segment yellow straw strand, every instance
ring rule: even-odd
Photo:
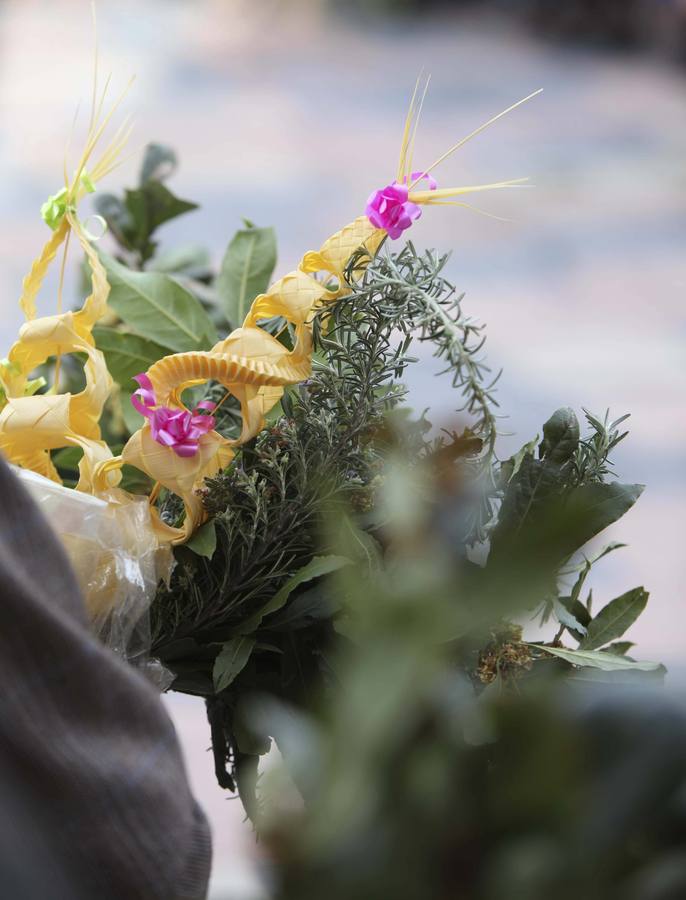
[[[539,89],[513,104],[480,126],[465,137],[460,140],[434,161],[428,168],[423,170],[423,174],[429,173],[433,170],[457,150],[503,117],[541,93],[543,89]],[[413,187],[420,180],[418,179],[409,187]]]
[[[95,120],[97,97],[98,73],[99,50],[98,47],[97,20],[95,0],[91,1],[91,14],[93,34],[94,49],[93,64],[93,79],[92,84],[91,107],[88,132],[90,134],[94,128]]]
[[[416,100],[422,75],[420,74],[417,79],[408,110],[405,121],[402,139],[396,180],[400,181],[404,178],[408,147],[412,125],[414,118],[414,112]]]
[[[427,94],[431,79],[430,73],[426,79],[422,95],[417,110],[415,117],[413,130],[409,148],[409,154],[406,173],[405,175],[406,183],[409,184],[411,177],[413,165],[415,142],[424,102]]]
[[[408,199],[412,202],[425,205],[432,205],[443,199],[468,194],[506,188],[528,186],[528,178],[520,178],[488,184],[468,186],[439,188],[433,190],[411,191],[408,195]]]

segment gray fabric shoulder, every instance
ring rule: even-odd
[[[66,558],[47,524],[5,464],[0,460],[0,682],[0,778],[11,782],[33,828],[21,836],[28,846],[39,837],[48,844],[52,857],[62,862],[74,886],[72,896],[110,900],[203,900],[209,875],[210,839],[207,824],[192,796],[174,728],[154,688],[91,635],[84,608]]]

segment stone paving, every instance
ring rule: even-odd
[[[392,21],[331,19],[318,3],[226,0],[123,0],[99,6],[102,61],[121,85],[133,71],[139,76],[128,104],[136,118],[133,152],[151,139],[175,145],[183,161],[173,187],[203,207],[165,229],[165,245],[204,240],[218,259],[242,215],[277,228],[280,242],[279,271],[288,271],[304,251],[360,213],[370,190],[391,180],[408,93],[421,66],[433,73],[416,154],[424,165],[483,120],[540,86],[545,93],[466,147],[437,173],[443,184],[479,182],[529,175],[537,188],[489,195],[481,206],[514,221],[505,224],[458,209],[429,209],[411,233],[416,244],[454,250],[448,272],[467,294],[467,309],[488,324],[488,353],[494,368],[505,368],[500,395],[505,429],[517,433],[502,440],[504,451],[528,440],[557,405],[632,413],[630,438],[616,455],[620,477],[650,485],[639,505],[611,535],[633,545],[599,567],[594,583],[599,599],[643,582],[653,593],[646,614],[630,636],[640,641],[642,655],[680,665],[685,639],[683,530],[686,489],[683,466],[686,426],[683,415],[686,264],[683,248],[686,231],[686,86],[683,73],[643,57],[598,55],[539,43],[511,26],[467,16]],[[59,0],[47,4],[7,0],[0,9],[0,171],[3,199],[0,250],[0,339],[8,347],[21,321],[16,304],[22,277],[46,236],[37,208],[58,185],[67,135],[77,101],[87,102],[91,46],[86,4]],[[217,897],[249,895],[221,892],[220,882],[251,875],[244,858],[250,838],[240,827],[240,810],[213,787],[202,708],[192,700],[172,697],[168,703],[181,730],[197,791],[210,810],[217,834]],[[456,404],[446,380],[433,380],[434,362],[423,358],[410,380],[417,409],[431,405],[435,421],[450,424]],[[110,177],[111,189],[134,182],[136,158]]]

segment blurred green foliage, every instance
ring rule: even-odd
[[[287,392],[260,435],[240,449],[230,467],[205,483],[203,499],[211,520],[177,554],[171,585],[161,586],[151,611],[152,651],[175,676],[172,688],[206,699],[216,780],[239,796],[273,854],[278,897],[352,898],[547,898],[668,898],[682,896],[684,868],[675,855],[683,828],[683,719],[650,693],[665,675],[659,663],[637,660],[625,633],[645,609],[649,594],[639,585],[598,606],[589,587],[593,565],[624,546],[614,541],[591,554],[585,545],[632,508],[644,488],[616,481],[611,454],[626,435],[621,418],[586,414],[583,427],[572,409],[562,407],[509,459],[498,458],[495,382],[483,356],[484,327],[473,320],[444,272],[447,256],[405,245],[398,253],[382,252],[363,270],[356,255],[345,274],[351,292],[318,312],[314,322],[314,364],[311,379]],[[153,144],[146,154],[138,188],[99,202],[117,246],[113,256],[102,255],[110,278],[112,318],[94,333],[119,388],[102,423],[111,446],[121,445],[138,423],[128,403],[132,377],[169,352],[208,346],[242,319],[246,308],[271,279],[277,255],[273,230],[248,223],[230,240],[218,273],[198,246],[158,252],[157,228],[195,206],[176,199],[164,183],[177,163],[173,151]],[[403,378],[415,340],[430,346],[450,374],[460,428],[439,433],[407,407]],[[193,390],[220,405],[216,428],[229,437],[240,430],[240,410],[216,383]],[[260,783],[258,763],[276,741],[287,768]],[[183,513],[177,497],[160,492],[161,516],[173,523]],[[281,319],[261,323],[288,346],[292,336]],[[56,460],[66,475],[78,462],[65,454]],[[128,489],[149,491],[127,471]]]
[[[388,521],[385,573],[371,576],[361,567],[341,569],[335,587],[346,607],[347,643],[339,644],[330,662],[338,683],[310,705],[307,713],[256,694],[249,700],[249,720],[257,736],[275,735],[286,764],[266,774],[260,788],[261,805],[253,809],[273,863],[274,896],[286,900],[319,898],[324,887],[331,900],[373,900],[391,896],[407,900],[506,900],[547,900],[550,896],[596,900],[675,900],[686,895],[686,866],[682,853],[686,827],[686,717],[681,709],[644,684],[588,685],[551,657],[532,666],[516,625],[492,630],[489,654],[501,653],[504,663],[486,688],[475,688],[479,673],[470,673],[469,659],[483,632],[484,610],[516,619],[555,574],[561,546],[570,527],[575,534],[587,515],[573,512],[558,498],[548,509],[533,540],[495,574],[487,567],[475,577],[456,566],[451,546],[425,525],[435,514],[431,501],[413,506],[400,529]],[[395,476],[401,482],[413,476],[400,468]]]

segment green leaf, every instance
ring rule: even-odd
[[[171,147],[156,143],[151,143],[146,146],[139,181],[141,186],[150,181],[164,181],[174,172],[177,166],[177,155]]]
[[[211,559],[216,549],[217,541],[215,522],[214,520],[210,520],[200,527],[186,543],[186,546],[199,556]]]
[[[578,420],[572,408],[562,408],[557,410],[543,426],[543,438],[539,450],[540,456],[558,465],[564,464],[572,457],[578,445],[580,433]]]
[[[232,730],[238,749],[241,754],[258,757],[268,753],[272,744],[271,738],[255,728],[255,719],[259,720],[259,715],[256,715],[256,697],[247,695],[239,698],[234,708],[232,722]]]
[[[382,567],[382,549],[376,538],[363,528],[349,516],[345,515],[339,519],[339,527],[335,530],[337,546],[344,549],[346,556],[352,560],[356,566],[362,566],[370,572],[378,572]]]
[[[502,463],[501,470],[505,483],[511,481],[518,473],[526,456],[533,457],[537,445],[539,441],[539,436],[537,436],[529,442],[523,445],[517,453]]]
[[[237,756],[235,769],[236,787],[245,812],[247,816],[253,824],[257,823],[259,812],[259,803],[257,794],[259,755],[247,755],[241,752]]]
[[[279,419],[283,417],[284,413],[280,400],[274,407],[265,414],[264,418],[267,426],[272,426],[276,424]]]
[[[621,656],[625,656],[634,645],[635,647],[635,643],[630,641],[618,641],[611,644],[604,648],[605,652],[612,653]]]
[[[110,193],[96,194],[94,205],[97,213],[105,219],[109,230],[119,244],[128,249],[132,249],[130,240],[134,232],[134,222],[130,212],[118,197]]]
[[[168,353],[168,349],[161,345],[132,333],[122,332],[110,327],[96,326],[93,330],[97,348],[103,352],[110,373],[116,382],[126,391],[131,392],[137,387],[132,381],[134,376],[146,371],[150,366]]]
[[[204,698],[210,695],[213,689],[212,681],[208,674],[201,671],[191,670],[189,671],[179,671],[175,673],[175,677],[173,683],[174,690],[180,692]]]
[[[566,531],[562,544],[567,556],[571,556],[574,552],[610,525],[622,517],[634,504],[644,489],[644,485],[634,484],[622,484],[615,482],[610,484],[598,483],[582,485],[570,492],[565,504]]]
[[[78,464],[83,455],[83,451],[81,447],[67,447],[54,451],[51,455],[51,459],[54,465],[58,467],[62,467],[72,469],[78,469]]]
[[[641,484],[591,483],[563,491],[559,490],[559,467],[526,457],[519,474],[509,485],[501,508],[498,524],[493,533],[489,560],[509,560],[509,565],[516,565],[516,559],[525,559],[529,553],[536,553],[540,560],[543,554],[562,565],[590,540],[626,513],[634,504],[644,489]],[[582,575],[588,564],[583,563]]]
[[[273,228],[248,227],[237,232],[229,244],[222,262],[216,285],[218,297],[230,322],[235,326],[241,325],[254,298],[268,287],[276,262],[276,236]]]
[[[168,276],[158,273],[132,271],[102,252],[101,259],[106,269],[111,288],[108,302],[112,309],[139,335],[174,351],[179,352],[209,348],[217,339],[216,331],[206,312],[195,297]]]
[[[570,601],[574,603],[580,602],[581,591],[587,577],[590,573],[592,566],[591,561],[586,561],[578,576],[576,581],[571,590]]]
[[[506,488],[492,542],[496,548],[505,536],[516,536],[538,516],[540,512],[545,511],[552,498],[558,497],[567,485],[566,469],[579,444],[579,423],[572,409],[563,408],[556,411],[543,426],[543,439],[539,446],[539,459],[535,459],[531,442],[520,449],[518,453],[503,465],[503,478]]]
[[[645,609],[649,594],[641,587],[636,587],[608,603],[589,623],[586,635],[579,649],[594,650],[623,635]]]
[[[503,472],[507,484],[492,542],[497,549],[505,537],[518,535],[543,513],[547,511],[552,500],[560,496],[567,486],[568,480],[565,474],[569,467],[569,463],[579,444],[579,423],[573,410],[565,407],[554,412],[543,427],[543,439],[539,447],[539,459],[535,459],[533,453],[529,452],[530,444],[523,447],[518,454],[506,463]]]
[[[596,555],[588,558],[588,563],[593,565],[601,559],[618,549],[627,547],[627,544],[617,541],[613,541],[604,546]]]
[[[555,647],[539,644],[531,644],[529,645],[561,659],[576,666],[596,668],[605,671],[616,671],[633,669],[639,671],[656,671],[662,668],[660,663],[644,661],[634,661],[622,656],[601,651],[585,650],[572,650],[565,648]]]
[[[577,641],[581,641],[586,632],[587,627],[592,617],[584,604],[570,596],[562,596],[557,598],[553,605],[559,622],[564,625]],[[567,612],[571,619],[575,620],[577,625],[563,620],[559,613],[557,604],[561,605]],[[582,625],[581,629],[578,625]]]
[[[519,535],[546,507],[552,498],[559,496],[564,486],[559,466],[547,460],[537,460],[531,455],[525,454],[521,459],[517,473],[508,483],[498,518],[498,523],[493,535],[492,544],[494,548],[498,547],[504,539]]]
[[[254,632],[260,625],[264,617],[276,612],[285,605],[293,591],[300,585],[311,580],[331,573],[340,569],[344,566],[349,565],[351,561],[347,558],[333,555],[315,557],[290,578],[258,612],[243,622],[238,633],[247,634]]]
[[[637,669],[626,669],[607,671],[589,667],[581,667],[572,670],[567,677],[574,682],[587,682],[631,686],[663,686],[667,670],[665,666],[660,665],[656,668],[648,671]]]
[[[148,240],[160,225],[183,214],[197,209],[197,204],[177,197],[161,182],[152,180],[147,182],[138,189],[125,191],[125,205],[130,214],[132,227],[128,235],[129,243],[143,254],[144,260],[149,258],[156,247]]]
[[[170,148],[154,143],[147,147],[140,178],[139,186],[135,189],[125,191],[123,200],[111,194],[102,194],[96,197],[95,205],[98,213],[104,217],[111,232],[120,245],[128,250],[138,252],[139,262],[144,263],[154,255],[157,245],[151,237],[160,225],[178,216],[197,208],[197,204],[176,197],[162,182],[175,170],[177,162],[176,155]]]
[[[130,493],[137,494],[149,494],[153,486],[154,482],[150,477],[140,470],[130,465],[124,465],[121,470],[122,474],[122,479],[119,486],[124,490]]]
[[[79,477],[79,472],[78,465],[83,455],[83,451],[81,447],[65,447],[51,453],[51,458],[52,462],[65,482],[76,483]]]
[[[215,661],[213,669],[213,681],[215,692],[218,693],[227,688],[241,672],[247,663],[255,643],[255,638],[241,636],[232,639],[225,643]]]
[[[175,273],[181,273],[191,277],[199,275],[206,276],[210,271],[210,255],[206,248],[200,245],[187,245],[158,254],[147,266],[147,270],[170,274]]]
[[[298,596],[267,623],[267,627],[280,631],[287,631],[291,632],[308,626],[319,620],[332,619],[340,609],[340,604],[332,593],[329,585],[325,582],[320,582]]]
[[[583,622],[583,616],[575,614],[581,610],[586,611],[582,604],[572,602],[571,598],[555,598],[553,605],[555,615],[559,623],[564,626],[573,633],[575,637],[585,635],[587,630]],[[565,600],[571,601],[565,604]]]
[[[129,394],[122,393],[120,396],[120,406],[123,419],[129,434],[133,434],[145,424],[145,418],[133,407]]]

